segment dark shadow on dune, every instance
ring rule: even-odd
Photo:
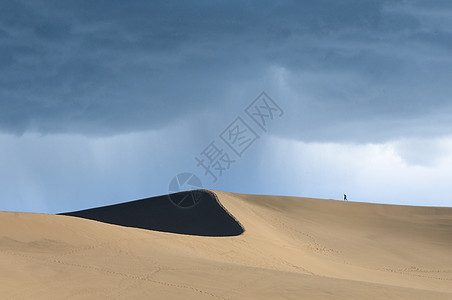
[[[158,231],[190,235],[207,236],[237,236],[244,232],[242,227],[217,201],[216,197],[212,192],[203,190],[196,191],[199,202],[194,207],[188,208],[180,208],[176,206],[169,200],[168,195],[159,196],[150,198],[101,207],[72,212],[62,213],[60,215],[74,216],[103,222],[112,224]],[[171,199],[181,199],[186,196],[188,192],[182,192],[171,194]]]

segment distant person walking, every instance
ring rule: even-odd
[[[344,195],[344,201],[349,201],[347,199],[347,195],[345,193]]]

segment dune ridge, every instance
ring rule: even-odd
[[[201,236],[234,236],[242,233],[243,229],[239,222],[224,208],[214,193],[208,190],[197,190],[176,193],[143,199],[117,204],[72,212],[60,213],[63,215],[79,217],[103,222],[118,225],[158,231]],[[192,207],[187,208],[183,207],[178,207],[174,204],[193,197],[199,202]]]
[[[452,299],[452,208],[404,206],[349,202],[307,198],[240,194],[218,191],[207,191],[215,195],[206,202],[218,204],[214,208],[230,217],[243,230],[239,235],[207,235],[148,228],[127,227],[75,216],[8,212],[0,212],[0,290],[5,299],[27,299],[70,298],[75,299],[148,298],[197,299],[304,298],[339,299],[361,298],[386,299]],[[105,216],[114,215],[119,207],[139,216],[139,212],[135,210],[153,206],[145,199],[105,209],[91,211]],[[212,226],[216,218],[198,224]]]

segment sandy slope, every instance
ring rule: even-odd
[[[241,225],[246,232],[233,236],[207,236],[167,232],[121,226],[70,216],[7,212],[0,212],[0,290],[2,299],[100,299],[104,298],[153,299],[219,298],[224,299],[285,298],[315,297],[320,298],[368,298],[452,299],[452,208],[435,208],[382,205],[290,197],[245,195],[215,191],[222,205]],[[204,213],[203,217],[210,220],[198,226],[210,226],[219,218]],[[101,210],[105,217],[113,210],[109,209]],[[133,206],[128,205],[128,214],[133,213]]]

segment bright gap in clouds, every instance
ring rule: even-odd
[[[0,135],[2,162],[2,168],[9,171],[0,173],[0,196],[3,210],[45,212],[53,213],[111,204],[159,194],[166,194],[169,180],[175,175],[184,171],[198,173],[206,188],[249,193],[292,195],[304,197],[341,199],[344,192],[353,201],[415,205],[452,206],[451,196],[452,190],[452,137],[433,139],[407,139],[377,144],[311,143],[269,136],[262,139],[257,147],[236,163],[227,175],[215,185],[197,169],[193,158],[202,148],[190,134],[194,129],[185,124],[158,131],[151,131],[104,138],[90,138],[78,135],[52,135],[44,136],[29,134],[22,136]]]
[[[341,199],[345,192],[348,196],[349,200],[356,201],[410,205],[435,206],[452,206],[452,136],[434,139],[404,139],[377,144],[314,143],[309,143],[273,137],[268,139],[265,150],[262,154],[261,174],[280,174],[272,177],[271,184],[280,188],[277,192],[307,197]],[[266,181],[269,177],[264,175],[261,180]]]

